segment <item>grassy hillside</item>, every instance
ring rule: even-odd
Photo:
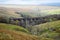
[[[6,24],[0,23],[0,29],[12,30],[16,31],[20,31],[28,33],[28,32],[29,31],[24,28],[20,26],[13,25],[9,24]]]
[[[38,40],[40,39],[36,36],[34,36],[21,32],[13,31],[7,30],[2,29],[4,30],[0,30],[0,40]]]
[[[39,25],[40,30],[44,30],[43,31],[41,35],[42,37],[53,38],[55,40],[60,40],[60,19],[59,21],[51,22]]]
[[[39,37],[30,35],[29,33],[28,35],[28,31],[25,29],[21,27],[15,25],[7,24],[0,23],[0,40],[39,40]]]
[[[43,29],[41,30],[47,30],[47,32],[50,28],[52,32],[54,28],[55,29],[60,29],[60,20],[58,21],[48,22],[43,24],[37,25],[35,26],[39,26],[37,27],[41,29],[39,30]]]
[[[58,21],[48,22],[43,24],[37,25],[30,27],[31,28],[30,32],[31,30],[31,33],[39,36],[43,38],[50,38],[54,40],[60,40],[60,20]]]
[[[0,30],[0,40],[38,40],[40,39],[36,36],[34,36],[21,32],[13,31],[7,30],[2,29],[4,30]]]
[[[35,34],[38,33],[39,37],[35,36],[29,34],[29,31],[19,26],[8,24],[6,24],[0,23],[0,40],[60,40],[60,20],[58,21],[50,22],[38,25],[31,27],[31,32]],[[30,29],[30,28],[29,27],[29,29]]]

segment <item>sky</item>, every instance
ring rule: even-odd
[[[54,3],[60,3],[60,0],[0,0],[0,4],[15,4],[26,5],[38,5],[43,4]]]

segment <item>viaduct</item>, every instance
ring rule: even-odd
[[[28,18],[22,17],[24,18],[15,18],[9,19],[14,21],[18,20],[19,21],[18,25],[25,27],[28,27],[36,25],[43,23],[49,22],[49,20],[44,20],[46,19],[53,18],[57,18],[55,19],[60,20],[60,15],[49,15],[51,16],[42,17],[38,17]]]
[[[18,25],[25,27],[28,27],[39,24],[47,22],[43,19],[45,18],[39,17],[36,17],[32,18],[16,18],[10,19],[14,21],[18,20],[19,21]]]

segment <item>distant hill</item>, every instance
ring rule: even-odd
[[[9,16],[10,15],[12,17],[21,17],[20,13],[21,14],[26,15],[32,17],[45,16],[55,14],[60,14],[60,7],[56,6],[37,6],[29,5],[31,6],[18,5],[0,5],[0,10],[3,9],[2,11],[4,11],[2,13],[0,12],[1,15],[5,15]],[[19,14],[15,13],[18,12],[19,12]],[[5,14],[2,14],[3,13]]]
[[[50,3],[46,4],[42,4],[44,5],[49,6],[60,6],[60,3]]]
[[[9,17],[13,17],[17,18],[22,17],[20,15],[16,14],[14,10],[8,8],[2,7],[0,7],[0,17],[3,16]]]

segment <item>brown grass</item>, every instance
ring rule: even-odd
[[[39,40],[39,37],[36,36],[32,36],[33,35],[26,34],[22,32],[11,31],[11,30],[0,30],[0,33],[8,35],[7,37],[4,38],[1,38],[1,36],[0,36],[0,40]],[[8,38],[7,38],[8,37]]]

